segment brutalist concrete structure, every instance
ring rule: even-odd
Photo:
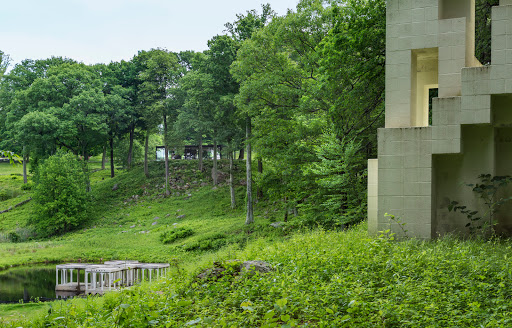
[[[476,182],[479,174],[512,175],[512,0],[502,0],[492,11],[492,65],[483,67],[474,56],[475,40],[475,0],[387,0],[386,96],[386,127],[378,130],[378,159],[368,160],[368,227],[371,234],[391,227],[396,234],[402,231],[384,215],[390,213],[405,223],[409,236],[428,239],[450,233],[467,233],[467,218],[459,213],[448,212],[449,200],[457,200],[470,208],[483,209],[476,195],[464,183]],[[512,230],[512,206],[508,205],[499,212],[496,232],[510,234]],[[438,88],[438,98],[434,98],[432,104],[432,123],[429,123],[429,89]]]

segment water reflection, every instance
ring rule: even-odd
[[[0,271],[0,303],[11,302],[17,302],[22,301],[27,302],[38,298],[42,300],[56,298],[55,291],[55,265],[51,266],[40,266],[20,267],[14,268],[4,271]]]

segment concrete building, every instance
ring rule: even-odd
[[[466,233],[468,220],[464,215],[448,211],[449,200],[458,200],[469,208],[482,209],[481,202],[465,183],[475,183],[479,174],[512,175],[512,0],[502,0],[492,11],[492,65],[483,67],[474,56],[475,40],[475,0],[387,0],[386,92],[386,127],[378,130],[378,159],[368,161],[368,224],[370,234],[390,228],[398,234],[401,230],[385,216],[386,212],[406,223],[409,236],[428,239],[450,233]],[[497,233],[512,234],[512,206],[508,205],[498,213]],[[438,98],[434,98],[432,104],[432,121],[429,125],[429,93],[430,89],[438,89]]]

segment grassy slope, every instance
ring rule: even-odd
[[[178,161],[171,163],[171,177],[176,178],[175,189],[171,189],[173,195],[168,198],[163,198],[163,163],[152,163],[150,167],[151,178],[145,179],[141,166],[129,172],[117,171],[115,179],[110,179],[110,170],[94,172],[91,177],[94,201],[89,213],[90,220],[81,229],[63,236],[41,241],[31,241],[19,243],[0,242],[0,269],[12,266],[39,263],[72,261],[95,262],[112,259],[134,259],[147,262],[171,262],[184,267],[203,257],[205,252],[200,249],[193,251],[183,250],[187,248],[210,246],[212,238],[216,248],[228,243],[239,247],[245,244],[248,239],[268,234],[268,220],[260,220],[258,234],[244,226],[245,215],[241,206],[235,210],[230,210],[229,190],[224,182],[219,188],[212,188],[209,175],[196,170],[197,161]],[[6,209],[30,197],[30,191],[22,191],[21,165],[14,167],[0,163],[0,189],[14,191],[16,197],[0,202],[0,210]],[[27,232],[26,224],[33,211],[33,202],[0,215],[0,234],[5,236],[10,232]],[[168,245],[161,244],[159,237],[163,232],[186,226],[194,230],[195,235]],[[18,309],[22,313],[31,313],[34,305],[27,306],[0,305],[0,316],[14,316],[18,314]],[[240,205],[244,202],[244,187],[239,185],[237,189],[237,200]],[[243,180],[244,168],[237,168],[237,182]],[[98,163],[92,163],[91,170],[100,168]],[[116,191],[111,191],[115,183],[120,188]],[[223,162],[220,167],[220,171],[226,171]],[[211,163],[206,162],[208,173]]]
[[[190,199],[184,200],[183,196],[152,200],[152,191],[138,206],[121,203],[137,187],[143,194],[144,179],[135,171],[115,179],[100,183],[103,172],[96,176],[96,190],[103,194],[102,205],[92,214],[96,228],[44,242],[4,246],[20,250],[44,244],[52,256],[66,250],[66,256],[79,256],[73,250],[81,249],[87,256],[126,257],[140,256],[149,259],[177,259],[172,271],[166,279],[121,292],[114,292],[101,298],[90,298],[50,304],[35,305],[35,310],[22,307],[0,308],[4,316],[17,314],[0,323],[8,327],[44,327],[146,327],[152,325],[164,327],[295,327],[512,327],[512,262],[510,258],[512,241],[462,241],[450,238],[432,242],[412,240],[398,243],[387,236],[369,237],[364,224],[346,232],[304,231],[284,238],[274,230],[267,230],[268,221],[258,218],[261,223],[251,235],[243,228],[243,212],[226,210],[229,199],[226,189],[212,190],[209,186],[193,191]],[[213,261],[258,259],[270,262],[277,270],[264,276],[241,277],[234,273],[215,281],[198,281],[194,276],[203,268],[210,267]],[[210,235],[213,231],[220,231],[233,243],[216,251],[200,252],[185,252],[183,246]],[[192,227],[197,235],[170,245],[161,245],[158,241],[159,229],[175,223]],[[150,234],[119,233],[131,224],[138,224]],[[112,183],[119,183],[121,197],[109,197]],[[44,247],[29,255],[39,259]],[[160,216],[158,225],[150,226],[154,216]],[[7,255],[7,261],[16,262],[18,257]],[[247,236],[252,236],[246,247],[242,247]],[[177,219],[176,214],[186,214],[185,219]],[[244,196],[240,189],[239,200]]]
[[[38,242],[10,243],[0,243],[0,269],[8,266],[32,263],[68,261],[97,261],[101,259],[137,259],[141,261],[158,261],[167,262],[183,254],[183,245],[196,243],[199,239],[208,237],[208,233],[224,234],[224,239],[244,243],[244,214],[242,210],[230,210],[227,185],[213,191],[210,185],[200,187],[201,182],[207,182],[209,177],[196,172],[194,162],[181,163],[177,162],[174,176],[180,177],[181,189],[172,191],[176,194],[168,198],[161,197],[163,180],[160,175],[163,171],[162,163],[153,163],[152,168],[152,177],[146,181],[140,168],[136,168],[128,173],[122,173],[110,180],[108,171],[95,172],[92,177],[93,193],[96,200],[90,210],[90,221],[79,230],[64,236]],[[0,231],[9,232],[25,226],[34,204],[30,203],[0,216]],[[163,245],[159,240],[160,234],[164,231],[183,226],[190,227],[196,232],[194,236],[172,245]],[[0,203],[0,208],[7,208],[31,195],[28,191],[18,197]],[[11,180],[11,176],[0,177],[9,183],[9,188],[20,188],[21,180]],[[243,202],[243,187],[239,186],[237,194],[239,204]],[[111,191],[115,183],[119,186],[119,190]],[[188,183],[190,188],[182,188]],[[135,201],[132,196],[139,197]],[[190,256],[188,251],[185,256]]]

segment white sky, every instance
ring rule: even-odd
[[[216,35],[223,33],[225,23],[235,21],[237,14],[256,8],[261,13],[261,3],[270,3],[273,10],[282,16],[289,8],[294,10],[299,0],[71,0],[3,0],[0,9],[0,50],[10,55],[14,65],[24,59],[41,59],[57,56],[67,57],[89,64],[131,59],[138,51],[159,47],[174,51],[189,50],[202,51],[207,48],[207,41]]]

